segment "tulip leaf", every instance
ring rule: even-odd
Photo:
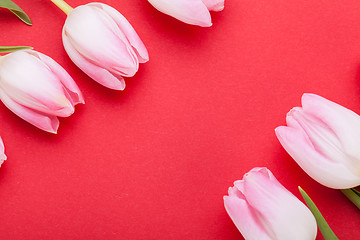
[[[32,25],[32,23],[28,15],[17,5],[12,1],[10,0],[1,0],[0,3],[0,7],[8,9],[13,13],[21,20],[28,25]]]
[[[21,50],[32,49],[32,47],[26,46],[0,46],[0,53],[14,52],[17,51]]]
[[[337,240],[339,239],[332,230],[328,224],[315,204],[307,194],[300,186],[299,189],[299,190],[307,205],[314,216],[316,220],[318,226],[325,240]]]
[[[359,194],[360,192],[354,189],[342,189],[341,191],[355,206],[360,209],[360,196]]]

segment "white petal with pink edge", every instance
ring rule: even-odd
[[[179,20],[189,24],[196,25],[203,27],[210,27],[212,24],[211,20],[211,16],[208,9],[204,3],[200,0],[148,0],[156,9]]]
[[[127,39],[131,45],[134,49],[138,57],[140,63],[144,63],[148,61],[149,61],[149,57],[148,52],[145,46],[136,32],[132,26],[122,14],[121,14],[115,9],[105,4],[99,3],[91,3],[88,5],[98,5],[110,16],[111,16],[121,30],[125,35]]]
[[[6,107],[9,109],[18,116],[33,125],[45,131],[56,134],[59,126],[59,121],[57,117],[38,112],[28,108],[14,101],[3,92],[0,89],[0,98]]]

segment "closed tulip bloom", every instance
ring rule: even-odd
[[[243,176],[243,180],[234,181],[234,187],[230,187],[228,191],[228,196],[224,196],[225,209],[234,223],[245,239],[250,240],[312,240],[316,238],[317,232],[317,227],[315,219],[309,209],[298,199],[277,181],[274,175],[266,168],[255,168]]]
[[[281,126],[275,129],[277,137],[284,148],[307,174],[320,183],[328,187],[338,189],[342,189],[354,187],[360,185],[360,116],[348,109],[315,94],[304,94],[302,97],[302,107],[295,107],[288,113],[286,118],[287,126]]]
[[[156,9],[179,20],[189,24],[196,25],[203,27],[209,27],[212,25],[211,16],[209,11],[222,11],[224,8],[224,0],[148,0]]]
[[[122,91],[125,87],[124,77],[133,77],[138,70],[140,63],[146,63],[149,59],[148,53],[143,43],[129,22],[115,9],[105,4],[99,3],[90,3],[88,4],[79,6],[69,12],[68,16],[64,25],[62,34],[64,47],[69,56],[74,63],[90,77],[99,83],[109,88]]]
[[[4,146],[1,136],[0,139],[0,167],[7,158],[4,152],[5,149]]]
[[[77,85],[66,71],[50,57],[33,50],[25,50],[11,53],[0,58],[0,99],[10,110],[23,119],[41,129],[52,133],[56,133],[59,125],[59,121],[57,117],[67,117],[74,113],[74,106],[79,103],[84,103],[82,95]]]

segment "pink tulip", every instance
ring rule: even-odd
[[[315,239],[317,234],[317,227],[315,219],[310,211],[306,206],[284,187],[280,184],[272,173],[266,168],[255,168],[244,175],[243,180],[234,181],[234,187],[230,187],[228,191],[229,196],[224,196],[225,209],[234,223],[245,239],[250,240],[308,240]]]
[[[0,139],[0,166],[2,165],[7,158],[4,152],[5,149],[4,146],[1,136]]]
[[[189,24],[196,25],[203,27],[209,27],[212,25],[211,16],[209,11],[222,11],[224,8],[224,0],[148,0],[156,9],[179,20]]]
[[[45,131],[56,133],[59,125],[59,121],[57,117],[66,117],[71,115],[74,111],[74,106],[79,103],[84,103],[82,95],[79,89],[71,77],[62,67],[49,57],[36,51],[29,50],[11,53],[0,58],[0,99],[7,107],[17,115],[35,126]]]
[[[286,118],[287,126],[283,126],[276,128],[276,135],[284,148],[307,174],[320,183],[328,187],[338,189],[342,189],[354,187],[360,185],[360,116],[350,110],[317,95],[313,94],[304,94],[302,97],[302,107],[295,107],[288,113]]]
[[[149,59],[148,53],[144,45],[135,31],[128,21],[115,9],[105,4],[99,3],[91,3],[79,6],[69,12],[67,19],[63,28],[63,43],[66,51],[73,62],[90,77],[99,83],[109,88],[122,91],[125,87],[125,82],[123,77],[133,77],[138,70],[139,63],[146,63]]]

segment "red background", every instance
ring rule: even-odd
[[[126,80],[127,88],[122,92],[109,90],[92,81],[69,60],[62,46],[61,31],[66,16],[48,0],[16,0],[18,4],[28,13],[34,23],[32,27],[25,25],[7,10],[0,9],[0,45],[30,45],[58,61],[74,78],[83,92],[87,104],[77,106],[74,116],[61,120],[59,135],[51,135],[28,124],[0,105],[0,134],[5,142],[8,159],[0,170],[0,239],[220,239],[229,240],[242,238],[224,210],[222,197],[235,179],[241,179],[244,173],[257,166],[267,166],[289,190],[299,197],[297,186],[301,185],[314,200],[340,239],[360,239],[359,212],[339,191],[326,188],[309,178],[284,151],[275,137],[274,128],[285,123],[285,115],[290,108],[299,104],[302,93],[309,92],[321,95],[360,113],[360,2],[355,0],[309,1],[227,0],[223,12],[212,14],[214,25],[210,28],[201,28],[184,24],[157,11],[145,0],[103,0],[119,10],[132,24],[149,50],[150,62],[141,65],[135,77]],[[69,4],[75,7],[88,2],[84,0],[68,0]]]

